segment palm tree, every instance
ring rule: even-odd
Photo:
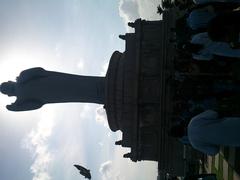
[[[165,9],[169,9],[174,7],[174,5],[171,0],[162,0],[162,8]]]
[[[157,13],[161,15],[164,11],[160,5],[158,5],[157,9]]]

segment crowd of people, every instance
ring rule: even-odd
[[[175,0],[174,6],[182,11],[176,22],[176,27],[171,29],[176,35],[175,39],[170,39],[171,43],[175,43],[177,53],[174,61],[175,73],[171,83],[174,88],[175,93],[173,97],[174,114],[172,118],[174,124],[169,131],[169,135],[178,138],[182,143],[191,145],[194,148],[208,155],[214,155],[218,153],[221,146],[225,146],[240,147],[240,57],[240,0]]]

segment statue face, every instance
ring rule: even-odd
[[[16,83],[11,81],[6,82],[2,83],[0,87],[0,91],[4,94],[8,95],[9,96],[14,96],[15,95]]]

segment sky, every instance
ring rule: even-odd
[[[0,82],[14,80],[22,70],[33,67],[42,67],[47,70],[51,70],[82,75],[105,75],[110,57],[115,50],[124,51],[126,43],[118,38],[118,34],[124,34],[130,30],[125,24],[129,21],[133,21],[139,17],[149,20],[155,20],[160,18],[156,11],[159,0],[29,0],[0,0]],[[127,159],[122,158],[123,154],[130,151],[119,146],[115,146],[114,142],[121,139],[121,132],[111,132],[107,124],[105,115],[102,106],[94,104],[74,103],[46,105],[39,110],[24,112],[11,112],[6,110],[5,106],[16,100],[0,94],[0,179],[9,180],[75,180],[84,179],[73,166],[73,164],[81,164],[90,169],[94,180],[135,180],[157,179],[157,162],[142,162],[134,163]]]

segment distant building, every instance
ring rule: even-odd
[[[123,135],[121,141],[116,142],[117,145],[131,148],[131,152],[124,155],[125,158],[129,158],[133,161],[150,160],[159,162],[159,171],[166,172],[177,175],[183,175],[183,146],[172,138],[168,137],[168,130],[171,124],[170,117],[172,113],[171,94],[171,89],[168,82],[173,70],[173,61],[174,49],[168,41],[171,35],[170,28],[174,26],[174,20],[173,13],[167,12],[163,14],[163,21],[147,21],[139,19],[132,23],[127,24],[135,29],[135,33],[128,33],[118,37],[126,41],[126,49],[123,53],[115,51],[111,57],[106,77],[105,107],[108,119],[109,126],[112,131],[122,130]]]

